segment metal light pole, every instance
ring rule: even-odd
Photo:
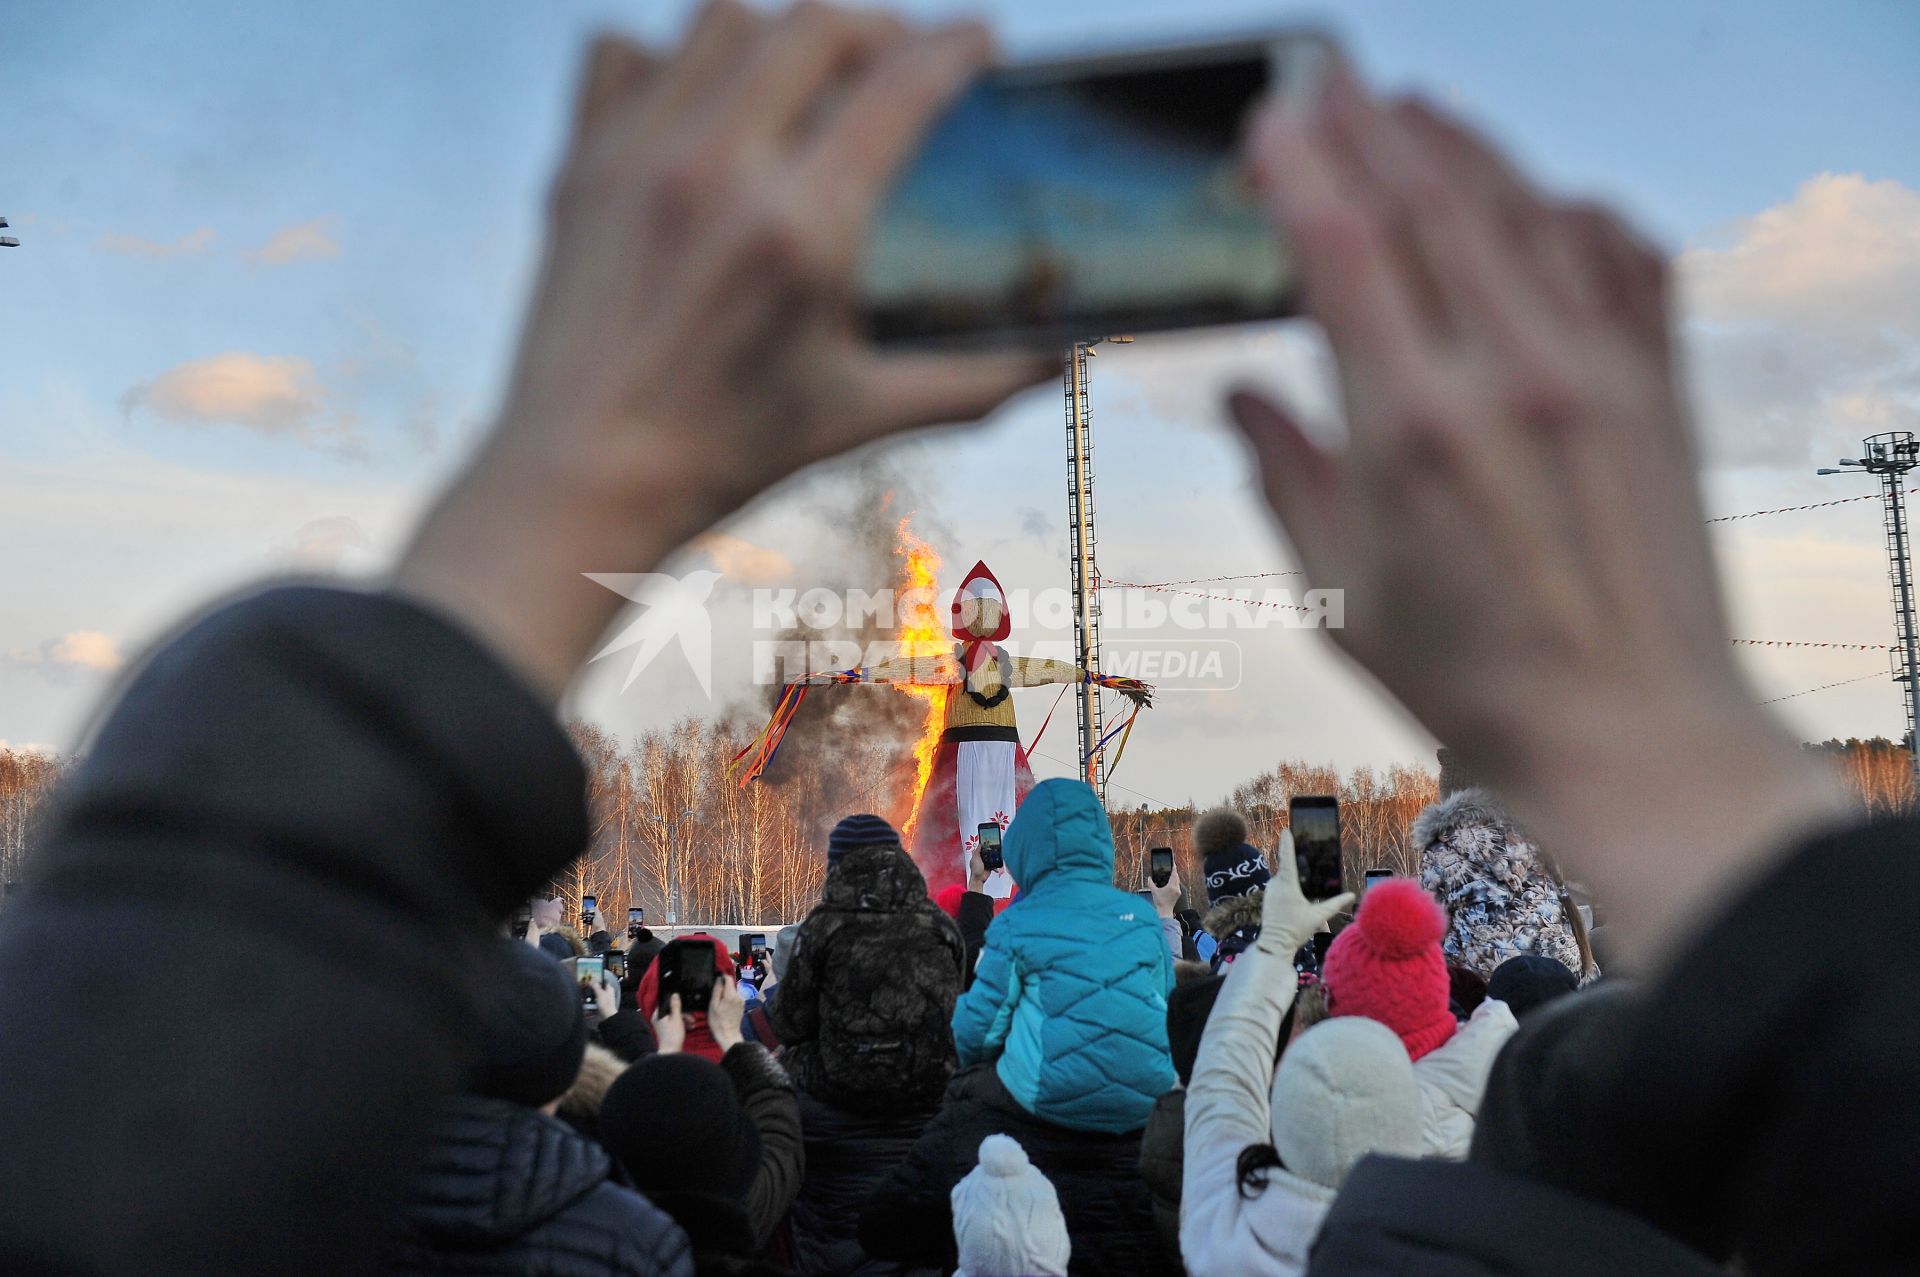
[[[1912,432],[1883,432],[1864,439],[1861,458],[1839,460],[1838,465],[1849,469],[1821,468],[1816,472],[1822,475],[1848,473],[1856,470],[1876,475],[1882,484],[1883,524],[1889,559],[1889,578],[1893,594],[1896,643],[1893,679],[1902,685],[1906,726],[1905,744],[1909,750],[1916,797],[1920,797],[1920,739],[1915,739],[1916,722],[1920,715],[1920,684],[1915,681],[1920,662],[1916,660],[1916,624],[1912,568],[1904,496],[1905,476],[1920,463],[1920,446]]]
[[[1126,344],[1135,340],[1129,335],[1073,343],[1065,355],[1064,377],[1068,442],[1068,500],[1071,585],[1074,605],[1075,663],[1088,672],[1097,672],[1099,660],[1100,580],[1096,558],[1095,511],[1093,495],[1093,449],[1087,361],[1100,343]],[[1079,751],[1077,757],[1085,761],[1085,778],[1105,805],[1106,767],[1104,756],[1089,757],[1103,736],[1103,719],[1097,688],[1083,680],[1076,689]]]
[[[677,909],[678,897],[676,859],[674,852],[673,837],[680,823],[694,812],[695,808],[686,808],[670,821],[658,817],[648,816],[657,826],[664,826],[665,832],[660,844],[667,871],[666,895],[667,925],[672,926],[677,924]]]

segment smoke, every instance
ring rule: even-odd
[[[925,722],[927,702],[883,685],[819,686],[808,694],[786,732],[778,755],[760,782],[784,789],[803,784],[817,789],[811,808],[821,816],[820,840],[838,818],[863,810],[886,816],[898,829],[909,814],[913,772],[911,749]],[[835,591],[892,589],[900,583],[903,562],[897,552],[899,520],[908,516],[912,530],[945,558],[953,534],[921,505],[919,488],[898,465],[878,455],[825,479],[817,505],[836,512],[828,539],[809,554],[826,567],[809,584]],[[862,645],[897,639],[895,627],[864,617],[861,624],[788,631],[781,640],[852,640]],[[757,714],[760,722],[769,714],[782,689],[768,687]]]

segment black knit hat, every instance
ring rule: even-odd
[[[587,1035],[582,997],[564,966],[520,940],[498,938],[489,954],[487,978],[480,982],[484,1056],[474,1083],[477,1093],[537,1108],[564,1093],[575,1081],[584,1055]]]
[[[601,1142],[620,1161],[633,1185],[678,1219],[672,1199],[680,1195],[734,1200],[744,1194],[760,1164],[762,1151],[759,1130],[741,1107],[728,1074],[719,1065],[685,1052],[671,1055],[646,1057],[623,1072],[607,1091],[599,1112]]]
[[[877,815],[863,813],[850,816],[840,821],[829,834],[828,861],[830,869],[837,864],[842,855],[856,848],[876,845],[897,847],[901,845],[900,836],[891,824]]]
[[[1195,824],[1193,834],[1194,848],[1202,855],[1207,897],[1210,905],[1225,899],[1264,890],[1271,876],[1259,850],[1245,841],[1248,830],[1244,819],[1235,812],[1223,808],[1205,813]]]
[[[1538,954],[1522,954],[1509,959],[1499,965],[1488,978],[1486,996],[1506,1003],[1516,1018],[1524,1019],[1533,1011],[1554,999],[1574,992],[1578,986],[1577,976],[1566,966],[1554,958]]]

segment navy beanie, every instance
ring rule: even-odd
[[[831,869],[845,853],[856,848],[876,845],[897,847],[901,845],[900,836],[891,824],[877,815],[863,813],[847,817],[839,822],[830,833],[828,848],[828,864]]]
[[[1487,980],[1485,997],[1504,1002],[1518,1019],[1524,1019],[1536,1009],[1557,998],[1574,992],[1579,987],[1576,975],[1560,961],[1544,955],[1524,954],[1506,960],[1498,966]]]
[[[1247,842],[1248,826],[1237,812],[1222,808],[1205,813],[1197,820],[1193,829],[1193,842],[1196,851],[1201,855],[1208,903],[1212,905],[1229,898],[1243,896],[1264,890],[1271,877],[1260,851]]]
[[[475,1083],[478,1093],[537,1108],[563,1094],[577,1079],[587,1040],[582,995],[565,967],[523,941],[503,938],[494,942],[487,977],[480,985],[482,1001],[483,1057]]]

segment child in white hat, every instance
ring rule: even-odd
[[[1022,1146],[1008,1135],[991,1134],[980,1145],[978,1165],[951,1190],[951,1202],[959,1265],[954,1277],[1065,1277],[1071,1246],[1055,1188],[1029,1160]]]

